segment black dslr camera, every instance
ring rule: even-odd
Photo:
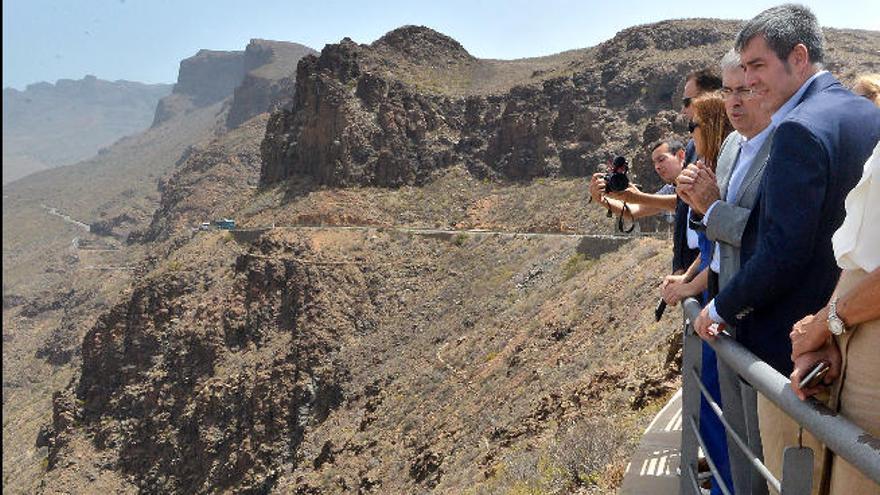
[[[621,156],[616,156],[609,167],[609,171],[604,177],[606,192],[620,192],[626,190],[630,183],[627,175],[628,169],[628,163],[625,157]]]

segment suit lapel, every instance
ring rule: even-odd
[[[775,131],[765,139],[760,149],[751,163],[734,200],[734,204],[739,204],[745,192],[762,173],[767,163]]]
[[[731,139],[723,149],[718,163],[719,173],[723,175],[719,175],[720,193],[721,199],[726,198],[730,180],[732,176],[733,170],[739,157],[740,151],[740,144],[742,140],[742,136],[737,131],[735,138]]]

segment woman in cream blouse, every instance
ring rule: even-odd
[[[867,162],[861,179],[845,200],[846,218],[832,239],[835,256],[842,271],[840,281],[828,305],[817,314],[808,316],[795,324],[791,333],[794,367],[790,382],[796,393],[803,399],[819,392],[822,386],[800,390],[797,384],[816,362],[823,359],[831,362],[831,368],[824,380],[831,388],[830,407],[864,429],[876,438],[880,438],[880,362],[876,355],[880,345],[880,242],[880,142]],[[880,486],[865,476],[841,458],[833,457],[831,467],[830,494],[880,494]]]

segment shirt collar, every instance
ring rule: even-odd
[[[790,97],[773,115],[771,118],[771,126],[774,127],[778,126],[785,118],[789,112],[795,108],[811,83],[821,75],[827,73],[827,70],[821,70],[805,81],[795,94]]]
[[[772,123],[767,125],[764,129],[750,139],[743,136],[741,143],[741,147],[746,149],[750,151],[759,149],[770,134],[775,126]]]

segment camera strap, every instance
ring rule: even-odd
[[[634,230],[635,224],[635,220],[631,211],[627,203],[624,200],[622,209],[617,221],[619,231],[623,233],[630,233]],[[624,230],[624,214],[628,212],[631,218],[632,218],[632,222],[629,229]]]

